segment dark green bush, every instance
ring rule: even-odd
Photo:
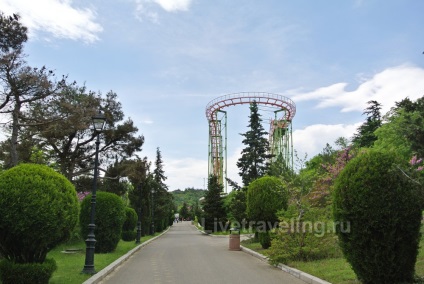
[[[95,220],[95,237],[96,241],[95,248],[95,253],[104,253],[111,252],[115,250],[121,238],[122,228],[125,218],[125,206],[121,198],[115,194],[106,192],[99,191],[96,195]],[[84,239],[86,239],[88,235],[88,225],[90,221],[91,203],[91,194],[89,194],[81,203],[80,221],[81,233]]]
[[[263,249],[268,249],[271,245],[271,237],[269,231],[265,231],[267,232],[260,232],[259,235],[259,241]]]
[[[122,240],[127,241],[131,241],[135,240],[136,235],[135,228],[137,223],[138,217],[136,212],[133,208],[127,207],[125,207],[126,218],[122,228]]]
[[[129,207],[125,207],[125,220],[122,229],[124,231],[133,231],[135,228],[137,223],[138,217],[136,212],[133,208]]]
[[[288,192],[280,179],[276,177],[266,176],[249,183],[246,199],[247,216],[249,220],[251,220],[257,224],[264,224],[267,226],[262,226],[265,231],[272,229],[270,225],[272,225],[278,222],[277,211],[288,208]]]
[[[400,169],[408,167],[393,154],[386,152],[368,151],[350,161],[335,182],[333,212],[336,223],[336,231],[339,237],[341,248],[347,260],[351,265],[359,280],[366,284],[393,283],[408,283],[413,280],[415,263],[417,256],[420,236],[421,210],[418,186]]]
[[[125,241],[134,241],[136,238],[136,234],[138,234],[134,231],[122,231],[122,240]]]
[[[35,262],[39,263],[44,262],[47,252],[58,244],[68,239],[78,220],[78,201],[74,187],[65,177],[46,166],[33,164],[22,164],[3,172],[0,177],[0,253],[7,259],[17,263],[30,263]]]
[[[0,272],[2,284],[48,284],[51,277],[53,273],[57,268],[56,263],[54,259],[47,259],[42,263],[15,263],[11,261],[5,260],[0,261]]]

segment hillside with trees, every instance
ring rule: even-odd
[[[177,208],[181,208],[185,202],[188,206],[194,206],[194,205],[199,203],[199,199],[205,196],[207,190],[191,188],[187,188],[183,190],[178,189],[170,192],[173,196],[174,200],[174,204],[175,204]]]

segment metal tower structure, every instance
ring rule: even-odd
[[[270,151],[274,155],[273,160],[281,158],[287,167],[293,168],[293,153],[292,130],[292,120],[296,112],[296,107],[293,101],[286,97],[276,94],[261,92],[240,92],[219,97],[209,102],[206,107],[206,115],[209,126],[209,152],[208,175],[213,174],[217,176],[219,181],[224,185],[224,179],[227,174],[227,112],[222,110],[227,107],[244,104],[251,104],[254,100],[259,105],[265,105],[275,109],[274,114],[274,118],[271,119],[269,135]]]

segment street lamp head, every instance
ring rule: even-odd
[[[94,128],[97,132],[101,132],[103,129],[106,121],[106,117],[99,111],[97,114],[92,117],[92,120]]]

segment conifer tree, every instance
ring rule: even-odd
[[[371,147],[377,139],[376,134],[375,136],[374,131],[378,129],[382,124],[381,114],[380,112],[381,108],[381,104],[374,100],[368,101],[368,105],[363,114],[368,116],[366,120],[358,129],[352,140],[353,144],[359,147]]]
[[[154,221],[155,231],[161,231],[167,227],[170,223],[170,220],[173,220],[172,216],[174,212],[173,211],[173,203],[172,194],[168,191],[168,187],[164,182],[167,178],[164,171],[163,166],[163,162],[161,152],[158,146],[156,153],[155,168],[152,175],[153,179],[149,189],[154,191],[151,196],[153,209],[152,209]]]
[[[241,151],[242,157],[238,160],[237,165],[240,170],[239,174],[242,178],[244,186],[246,186],[252,181],[265,175],[268,167],[267,161],[271,156],[269,153],[269,143],[265,135],[269,134],[264,129],[261,123],[262,121],[261,116],[258,112],[258,107],[256,101],[254,101],[250,106],[249,129],[245,134],[240,134],[246,138],[242,142],[246,147]]]
[[[221,196],[221,192],[223,191],[223,186],[218,182],[218,177],[214,175],[210,175],[208,182],[208,189],[205,196],[205,199],[203,208],[204,212],[204,216],[203,225],[206,232],[211,232],[220,231],[225,229],[226,218],[226,214],[223,200]]]
[[[156,155],[155,168],[153,173],[155,181],[159,184],[162,188],[167,190],[167,187],[165,183],[164,182],[167,178],[164,173],[162,157],[159,147],[157,147]]]

